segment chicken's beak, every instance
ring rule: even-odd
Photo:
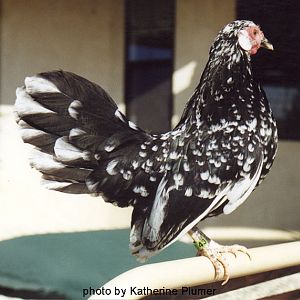
[[[264,37],[262,41],[261,42],[261,47],[265,48],[269,50],[274,50],[274,48],[272,44]]]

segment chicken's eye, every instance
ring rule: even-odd
[[[253,33],[255,37],[258,33],[258,30],[256,29],[254,29]]]

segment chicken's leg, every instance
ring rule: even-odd
[[[231,253],[236,256],[237,253],[240,252],[247,254],[251,260],[251,258],[246,247],[238,245],[226,246],[221,245],[215,242],[209,238],[201,231],[195,226],[188,232],[191,237],[197,250],[197,256],[206,256],[212,263],[215,269],[215,279],[221,279],[222,269],[224,273],[223,277],[224,281],[222,285],[226,284],[228,282],[230,275],[229,270],[229,266],[223,254],[226,253]]]

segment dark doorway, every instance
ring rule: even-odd
[[[171,117],[172,113],[172,84],[174,41],[174,23],[175,7],[174,0],[154,0],[150,1],[144,0],[126,0],[126,48],[125,91],[126,111],[128,118],[142,128],[154,132],[161,132],[170,130]]]

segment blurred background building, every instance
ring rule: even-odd
[[[218,31],[226,24],[235,19],[250,19],[260,25],[268,39],[273,43],[275,49],[272,53],[262,50],[253,58],[255,76],[263,85],[278,123],[280,140],[278,156],[270,174],[262,185],[253,193],[245,204],[231,215],[209,220],[203,225],[212,236],[224,242],[243,242],[250,246],[259,245],[294,239],[300,226],[299,214],[300,158],[300,36],[298,32],[300,25],[300,2],[296,0],[281,1],[277,0],[224,0],[58,0],[0,0],[1,9],[0,22],[0,102],[1,106],[0,125],[0,170],[1,174],[0,189],[0,241],[20,236],[51,233],[129,228],[131,210],[115,208],[98,199],[87,196],[73,196],[42,190],[39,185],[39,175],[28,167],[27,159],[28,149],[20,140],[12,114],[16,86],[22,85],[26,76],[49,70],[61,69],[73,72],[99,84],[113,97],[130,119],[142,128],[156,132],[169,130],[179,120],[185,104],[196,86],[207,61],[209,48]],[[124,242],[127,247],[127,229]]]

